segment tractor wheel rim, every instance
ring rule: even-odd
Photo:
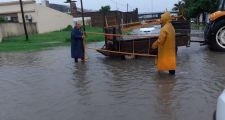
[[[219,29],[216,35],[216,41],[219,46],[225,49],[225,26],[223,26],[223,27]]]

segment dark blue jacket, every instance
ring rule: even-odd
[[[74,58],[80,58],[84,57],[84,49],[82,36],[83,34],[81,30],[76,28],[74,28],[71,33],[71,57]]]

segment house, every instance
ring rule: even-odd
[[[92,26],[91,21],[91,17],[84,17],[84,24],[88,26]],[[82,17],[77,17],[73,18],[74,23],[77,23],[82,25],[83,24],[83,20]]]
[[[49,7],[38,4],[37,5],[35,0],[26,0],[28,1],[23,1],[24,14],[26,23],[32,23],[36,24],[36,28],[38,33],[43,33],[60,30],[68,26],[69,25],[73,25],[73,18],[72,16],[50,8]],[[6,21],[14,23],[22,23],[22,16],[19,1],[15,1],[11,2],[4,2],[0,3],[0,17],[3,17]]]
[[[40,4],[40,5],[51,8],[58,11],[65,13],[70,14],[70,7],[66,5],[57,4],[53,3],[50,3],[49,0],[42,0]]]
[[[72,2],[70,7],[69,2],[68,5],[64,5],[60,4],[50,3],[49,0],[42,0],[41,4],[39,4],[53,9],[58,11],[72,15],[73,17],[77,17],[77,14],[80,13],[81,13],[81,8],[78,8],[76,2]],[[84,9],[84,12],[92,12],[92,10],[90,10]],[[67,0],[63,0],[65,1]]]

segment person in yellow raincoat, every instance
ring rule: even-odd
[[[154,49],[158,48],[158,55],[156,60],[157,66],[158,71],[166,71],[168,70],[170,75],[175,75],[176,65],[176,47],[175,34],[175,30],[172,24],[171,23],[171,16],[169,12],[165,12],[165,13],[161,15],[161,21],[163,26],[160,31],[160,34],[158,40],[153,43],[152,48]]]

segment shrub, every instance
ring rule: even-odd
[[[0,17],[0,23],[3,23],[7,21],[2,17]]]
[[[63,31],[71,31],[73,27],[70,25],[69,25],[65,28],[61,30]]]
[[[65,38],[65,42],[71,42],[71,38]]]

